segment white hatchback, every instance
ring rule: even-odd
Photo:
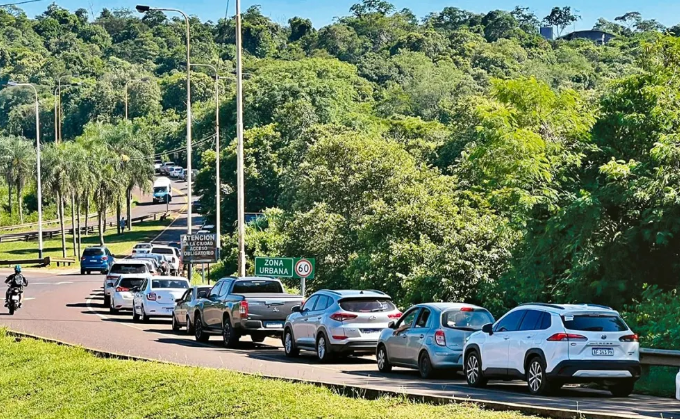
[[[186,278],[161,276],[146,278],[134,294],[132,312],[134,322],[140,319],[145,322],[152,317],[172,317],[175,305],[175,301],[181,297],[190,286],[189,282]]]
[[[142,285],[145,279],[150,278],[147,276],[143,276],[126,276],[122,277],[116,282],[115,287],[112,291],[110,301],[109,309],[112,314],[116,314],[121,310],[132,310],[134,294],[134,290]]]
[[[510,311],[493,325],[487,323],[482,330],[470,336],[464,348],[464,366],[468,384],[474,387],[484,386],[489,379],[525,379],[531,394],[547,395],[568,383],[598,383],[607,387],[614,396],[624,397],[630,394],[641,373],[638,336],[633,333],[616,311],[608,307],[586,304],[567,304],[563,305],[533,303],[520,306]]]

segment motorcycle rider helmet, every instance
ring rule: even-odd
[[[16,265],[14,269],[15,271],[15,273],[21,273],[21,265]]]

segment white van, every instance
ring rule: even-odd
[[[168,202],[172,202],[172,183],[169,178],[164,177],[160,177],[154,182],[153,189],[153,203]]]

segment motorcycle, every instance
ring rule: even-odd
[[[5,307],[7,307],[10,315],[13,315],[15,311],[19,309],[21,305],[21,298],[22,292],[21,288],[11,288],[7,301],[5,303]]]

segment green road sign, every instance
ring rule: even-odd
[[[315,274],[315,258],[283,258],[255,257],[255,276],[259,276],[280,278],[313,279]]]

